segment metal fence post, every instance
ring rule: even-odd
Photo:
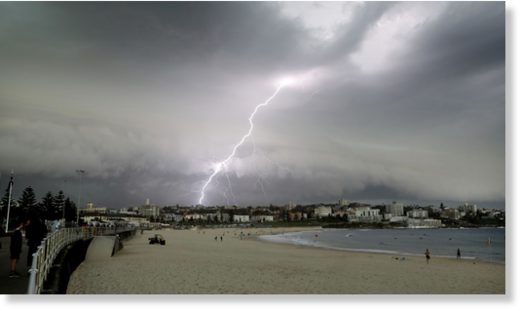
[[[38,271],[37,266],[38,256],[38,252],[36,252],[32,254],[32,260],[31,269],[29,270],[30,274],[28,290],[27,294],[37,294],[36,289],[36,274]]]

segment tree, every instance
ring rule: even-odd
[[[35,195],[34,191],[31,186],[28,186],[28,187],[24,189],[22,196],[19,200],[19,206],[24,214],[39,214],[36,208],[36,202]]]
[[[55,202],[53,194],[49,190],[46,194],[42,199],[42,201],[40,205],[41,210],[45,219],[54,220],[56,219],[55,216],[57,214],[56,209]]]
[[[55,210],[56,208],[57,214],[55,219],[59,219],[63,218],[65,205],[65,197],[63,191],[60,190],[56,196],[54,198]]]
[[[76,220],[76,216],[77,210],[75,203],[68,197],[64,200],[65,216],[66,221],[74,221]]]

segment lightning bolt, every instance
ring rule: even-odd
[[[259,175],[255,184],[255,185],[259,185],[262,192],[263,193],[264,201],[267,202],[267,197],[262,180],[262,177]],[[256,145],[255,140],[253,135],[252,139],[253,149],[253,154],[257,153],[256,152]],[[256,166],[256,170],[259,171],[258,168],[257,164]]]
[[[231,196],[235,205],[237,205],[237,201],[232,189],[231,183],[228,172],[227,171],[226,169],[225,173],[227,180],[228,184],[228,188]]]
[[[264,102],[256,106],[254,110],[248,119],[250,124],[248,132],[243,136],[237,144],[235,144],[229,156],[225,159],[217,164],[213,172],[204,184],[200,192],[200,197],[198,203],[201,206],[205,197],[205,193],[206,189],[211,183],[215,176],[225,168],[234,157],[238,148],[250,137],[254,128],[254,124],[253,121],[255,116],[259,109],[266,106],[274,99],[284,86],[285,86],[289,83],[283,82],[282,81],[273,94]]]

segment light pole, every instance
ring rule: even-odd
[[[66,221],[66,217],[65,202],[65,198],[63,195],[62,210],[62,219],[63,227],[65,227]],[[67,180],[65,179],[63,179],[62,187],[62,191],[64,194],[65,189],[65,185]]]
[[[80,184],[78,196],[78,202],[76,220],[76,224],[79,225],[79,212],[81,201],[81,194],[82,182],[82,178],[85,173],[85,170],[76,170],[76,173],[79,174],[80,180]]]
[[[9,184],[8,205],[7,203],[7,207],[6,224],[5,232],[9,232],[9,222],[10,214],[11,202],[13,186],[14,185],[13,176],[14,172],[12,170],[11,172],[11,176]]]

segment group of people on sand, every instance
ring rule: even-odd
[[[26,219],[21,218],[16,221],[16,227],[14,231],[8,233],[10,236],[10,267],[9,278],[18,278],[22,276],[17,270],[17,265],[22,252],[23,236],[22,231],[24,231],[28,246],[27,259],[27,270],[32,266],[32,255],[37,251],[38,247],[47,234],[47,229],[44,223],[37,217],[32,216]]]
[[[426,262],[429,263],[431,256],[431,254],[428,248],[425,252]],[[457,259],[461,259],[461,252],[459,247],[457,250]]]

